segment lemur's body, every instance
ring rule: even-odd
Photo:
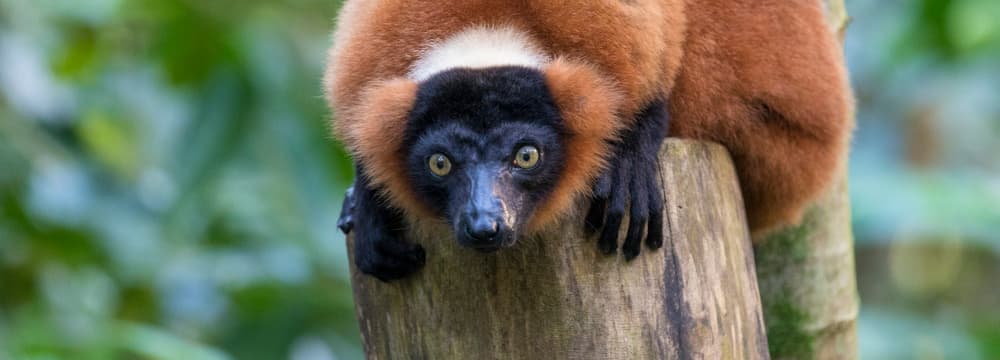
[[[422,250],[402,240],[398,227],[387,226],[408,216],[443,216],[452,223],[464,244],[491,249],[512,244],[517,235],[545,227],[564,213],[578,195],[595,196],[587,224],[604,229],[599,243],[606,252],[616,250],[618,229],[627,205],[632,214],[622,252],[634,258],[643,237],[651,247],[659,247],[662,203],[656,179],[655,156],[670,121],[670,135],[720,142],[731,151],[738,171],[752,231],[756,233],[798,220],[805,204],[826,187],[845,156],[850,129],[850,96],[838,44],[826,26],[819,1],[757,0],[596,0],[579,2],[512,0],[357,0],[347,1],[340,15],[325,86],[337,118],[334,129],[358,161],[359,178],[354,219],[359,245],[358,262],[361,269],[387,280],[402,276],[423,264]],[[525,166],[517,157],[533,155],[538,165]],[[479,183],[483,179],[497,179],[490,189]]]

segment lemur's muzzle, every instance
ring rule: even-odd
[[[459,211],[454,228],[458,241],[461,245],[469,247],[485,252],[493,252],[503,247],[513,245],[513,240],[511,225],[507,221],[504,200],[496,171],[483,167],[471,170],[469,174],[469,189],[468,199],[463,208]]]

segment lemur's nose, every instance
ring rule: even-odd
[[[505,222],[503,201],[497,193],[497,169],[484,166],[472,169],[468,172],[469,180],[468,197],[457,218],[454,229],[461,245],[485,252],[492,252],[512,243],[509,238],[511,234],[509,225]]]
[[[494,243],[498,240],[499,226],[498,222],[493,218],[486,216],[478,216],[466,223],[466,233],[471,239],[483,245],[497,245]]]

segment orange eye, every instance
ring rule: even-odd
[[[535,167],[539,161],[540,156],[539,152],[537,148],[529,145],[530,146],[523,146],[516,152],[514,160],[515,165],[523,169],[529,169]]]
[[[428,164],[431,172],[438,176],[442,177],[448,175],[450,172],[452,165],[449,158],[443,154],[435,153],[429,157]]]

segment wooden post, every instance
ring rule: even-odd
[[[853,238],[851,227],[846,168],[841,170],[840,179],[806,214],[801,224],[780,231],[759,242],[755,248],[757,269],[769,339],[771,356],[777,359],[854,359],[858,358],[856,326],[859,305],[855,274]],[[825,0],[831,30],[843,39],[848,17],[842,0]]]
[[[572,217],[560,228],[493,254],[482,254],[458,246],[448,229],[438,224],[416,224],[410,238],[426,247],[427,265],[412,277],[386,284],[352,270],[352,282],[365,350],[369,359],[692,359],[768,359],[767,344],[748,231],[737,180],[729,155],[722,146],[686,140],[668,139],[661,152],[667,216],[663,229],[668,238],[661,250],[645,252],[632,262],[625,262],[621,256],[600,255],[594,240],[583,237],[582,215]]]

